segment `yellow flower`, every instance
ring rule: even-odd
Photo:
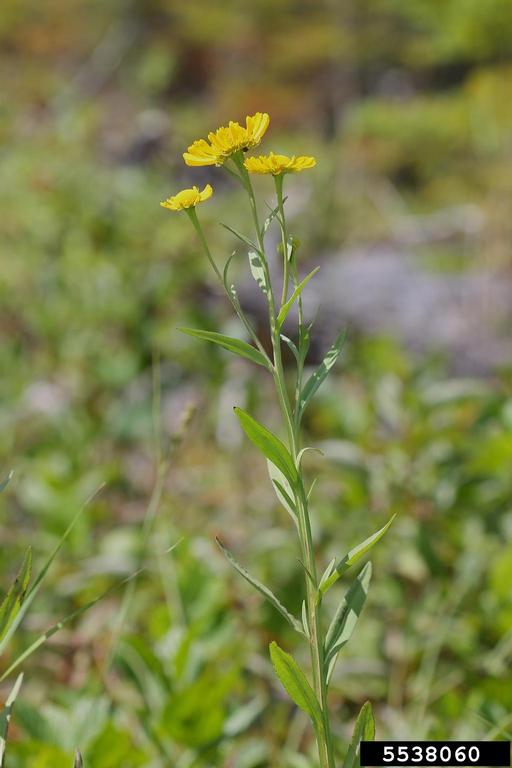
[[[285,155],[271,153],[266,156],[253,157],[247,158],[244,162],[245,167],[250,173],[265,174],[272,174],[276,176],[282,174],[290,172],[299,172],[305,169],[311,168],[316,165],[316,158],[307,156],[294,156],[290,157]]]
[[[178,211],[195,207],[199,202],[203,202],[211,197],[213,190],[211,186],[208,183],[200,193],[199,188],[195,186],[190,189],[186,189],[160,203],[161,206],[173,211]]]
[[[225,160],[239,150],[243,151],[258,146],[269,125],[269,114],[258,112],[252,116],[246,116],[246,126],[242,127],[238,122],[231,121],[227,127],[220,127],[216,131],[208,133],[208,140],[202,139],[196,140],[183,155],[185,163],[190,166],[222,165]]]

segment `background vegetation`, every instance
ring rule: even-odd
[[[145,571],[53,637],[28,663],[11,730],[10,768],[68,768],[79,745],[87,768],[312,766],[300,753],[313,749],[304,715],[295,711],[274,682],[265,649],[271,639],[293,649],[287,625],[231,572],[213,542],[218,534],[263,581],[269,572],[282,598],[299,609],[297,554],[261,463],[243,440],[230,411],[233,403],[249,406],[272,424],[266,380],[225,354],[179,334],[175,326],[226,327],[233,321],[217,294],[185,217],[168,215],[157,203],[179,187],[213,179],[208,169],[193,173],[180,162],[181,151],[211,128],[261,109],[272,114],[268,147],[317,155],[318,165],[301,187],[290,184],[289,210],[307,262],[342,263],[349,249],[391,247],[437,214],[447,215],[449,235],[413,244],[411,250],[434,273],[467,273],[477,268],[510,276],[512,115],[512,17],[508,0],[256,0],[252,3],[160,0],[3,0],[0,11],[0,260],[0,458],[3,476],[13,467],[16,476],[0,498],[1,541],[0,582],[6,589],[31,543],[36,564],[44,562],[77,511],[90,499],[15,640],[1,659],[2,667],[54,622],[142,566]],[[417,354],[388,333],[359,333],[356,326],[350,333],[344,361],[308,415],[309,438],[330,460],[308,459],[312,475],[317,474],[315,537],[326,564],[398,513],[398,519],[374,556],[375,579],[363,620],[335,673],[333,701],[338,739],[347,740],[353,716],[367,697],[375,702],[379,738],[511,737],[512,577],[512,384],[510,360],[504,358],[477,379],[457,376],[457,361],[444,354]],[[200,211],[222,259],[236,246],[216,221],[244,222],[245,211],[234,186],[216,177],[216,197]],[[454,214],[463,210],[465,226],[450,229]]]

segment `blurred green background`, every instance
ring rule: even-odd
[[[373,699],[379,738],[510,738],[512,729],[512,375],[506,302],[511,281],[512,11],[510,0],[256,0],[252,3],[160,0],[1,0],[0,22],[0,466],[16,476],[0,499],[1,583],[7,587],[28,543],[42,563],[78,509],[99,486],[10,652],[18,651],[53,622],[145,563],[135,587],[118,590],[52,639],[29,663],[11,734],[11,768],[70,768],[74,747],[81,747],[87,768],[152,767],[306,768],[316,764],[306,717],[294,710],[273,678],[265,649],[271,639],[301,655],[282,620],[232,573],[213,542],[216,534],[295,611],[301,608],[301,577],[293,531],[273,495],[261,460],[243,440],[230,412],[233,404],[247,407],[270,425],[277,423],[268,381],[243,363],[176,332],[177,325],[236,330],[185,217],[161,210],[159,201],[183,187],[212,181],[217,194],[200,212],[220,263],[238,245],[217,221],[245,229],[248,214],[235,186],[217,169],[187,169],[180,158],[187,145],[217,126],[259,110],[271,113],[271,126],[261,149],[317,155],[317,168],[289,181],[290,230],[301,240],[304,263],[320,264],[332,276],[328,300],[319,279],[317,355],[329,342],[333,316],[351,325],[345,355],[307,415],[308,443],[322,446],[329,460],[310,458],[307,471],[319,476],[314,505],[316,545],[321,564],[341,555],[397,512],[398,519],[374,554],[375,577],[365,613],[334,675],[332,699],[334,728],[342,750],[363,700]],[[357,297],[385,297],[379,312],[373,299],[346,316],[342,299],[348,264],[359,274]],[[420,311],[424,285],[433,291],[431,321],[411,330],[410,308]],[[392,279],[380,268],[390,257],[404,281]],[[271,183],[258,179],[260,199],[271,201]],[[239,253],[237,278],[244,291],[245,257]],[[453,288],[453,306],[442,291]]]

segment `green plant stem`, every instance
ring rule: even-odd
[[[193,207],[185,210],[198,236],[206,256],[212,267],[237,315],[246,329],[258,349],[266,359],[270,369],[271,363],[265,350],[252,326],[231,293],[227,289],[224,283],[224,280],[214,260],[196,212],[195,207]]]
[[[282,174],[274,176],[274,180],[276,191],[281,228],[282,240],[283,262],[283,283],[281,299],[281,305],[286,302],[288,293],[289,277],[289,269],[290,265],[288,255],[288,239],[286,227],[286,222],[284,212],[283,189],[283,184],[284,178]]]
[[[310,653],[311,657],[313,677],[313,687],[321,708],[323,720],[323,734],[317,734],[318,747],[321,768],[334,768],[334,757],[328,707],[326,679],[324,665],[324,649],[323,636],[320,621],[320,605],[317,599],[318,593],[318,583],[316,566],[307,499],[302,482],[296,497],[300,539],[304,564],[308,572],[305,576],[306,584],[306,605],[308,621]],[[293,429],[293,439],[288,446],[295,464],[297,465],[297,449],[299,441],[298,429],[294,424]],[[275,361],[276,377],[285,392],[284,373],[281,360],[278,365]],[[283,411],[283,418],[288,419],[289,400],[287,409]]]
[[[333,748],[328,709],[326,676],[324,666],[324,648],[322,631],[320,621],[320,605],[318,599],[318,581],[307,499],[302,480],[296,496],[300,541],[304,563],[309,575],[305,575],[306,583],[306,602],[309,632],[309,641],[313,679],[313,687],[322,711],[323,725],[323,732],[316,734],[321,768],[335,768]],[[297,459],[299,450],[300,434],[300,425],[294,416],[287,391],[281,351],[281,338],[276,323],[275,301],[269,276],[268,279],[269,290],[268,294],[269,316],[274,357],[273,374],[282,415],[287,428],[291,456],[300,473]],[[261,255],[268,277],[268,263],[266,257],[255,197],[250,177],[242,163],[237,164],[244,179],[244,184],[248,193]],[[286,227],[282,194],[282,176],[280,182],[276,182],[283,237],[285,273],[284,282],[288,283],[288,268]],[[302,311],[299,319],[302,324]]]
[[[313,687],[322,712],[322,728],[316,732],[317,742],[321,768],[335,768],[334,755],[327,700],[327,686],[324,659],[324,641],[320,619],[320,602],[318,598],[318,580],[307,498],[301,478],[294,493],[297,507],[298,526],[303,563],[306,570],[306,603],[310,652],[312,667]],[[230,169],[229,173],[237,178],[247,192],[261,260],[268,289],[266,293],[273,352],[272,372],[282,416],[287,429],[289,451],[300,475],[298,456],[300,449],[300,420],[297,416],[305,352],[303,342],[304,328],[302,306],[299,297],[299,332],[301,340],[301,353],[297,362],[297,383],[296,408],[294,413],[287,390],[282,358],[280,330],[277,324],[276,304],[271,282],[268,261],[266,257],[263,232],[259,219],[257,204],[250,176],[245,167],[242,152],[237,152],[231,159],[238,173]],[[296,287],[298,283],[298,274],[294,258],[288,259],[288,242],[282,190],[282,177],[276,177],[275,181],[282,236],[283,256],[283,285],[281,305],[287,300],[290,273]],[[194,208],[187,211],[200,239],[208,259],[219,279],[224,281],[212,257]],[[238,314],[236,303],[229,297]],[[260,340],[255,341],[261,352]]]

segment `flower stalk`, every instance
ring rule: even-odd
[[[257,285],[266,297],[272,352],[269,357],[238,300],[235,288],[228,281],[229,259],[221,272],[212,253],[196,212],[196,206],[210,198],[212,191],[208,184],[201,193],[196,187],[181,192],[161,204],[171,210],[185,210],[196,232],[205,254],[252,343],[208,331],[181,329],[188,334],[214,343],[264,368],[271,374],[287,438],[286,443],[240,408],[235,411],[248,438],[266,458],[274,492],[295,522],[304,574],[304,605],[302,623],[288,611],[268,587],[262,584],[245,570],[223,544],[219,543],[230,564],[277,609],[309,645],[312,684],[292,656],[273,642],[270,646],[270,655],[277,677],[296,705],[309,715],[316,738],[320,768],[335,768],[338,746],[334,741],[328,707],[328,691],[332,673],[339,653],[349,640],[366,599],[371,573],[371,563],[366,564],[343,597],[327,629],[323,612],[323,595],[380,540],[391,524],[391,520],[381,529],[353,548],[337,562],[332,560],[320,579],[311,527],[309,501],[302,464],[301,427],[304,411],[340,355],[345,335],[340,333],[316,370],[304,382],[304,375],[311,327],[305,324],[302,303],[302,291],[317,270],[312,272],[300,282],[297,261],[297,242],[289,236],[285,212],[284,181],[287,174],[298,173],[315,166],[315,159],[307,156],[293,157],[271,153],[267,156],[244,158],[244,152],[260,143],[270,121],[265,112],[246,118],[245,128],[234,122],[193,143],[183,156],[189,166],[208,165],[223,166],[241,185],[247,195],[255,240],[228,228],[247,247],[250,269]],[[280,227],[282,259],[282,285],[279,301],[272,284],[264,234],[274,220]],[[274,179],[276,204],[262,229],[251,173],[272,175]],[[373,717],[370,704],[366,703],[359,713],[351,746],[345,759],[344,768],[354,768],[354,746],[360,738],[371,739],[374,733]],[[282,355],[283,340],[291,348],[296,364],[294,393],[290,396]],[[298,308],[295,341],[282,334],[283,326],[294,304]]]

